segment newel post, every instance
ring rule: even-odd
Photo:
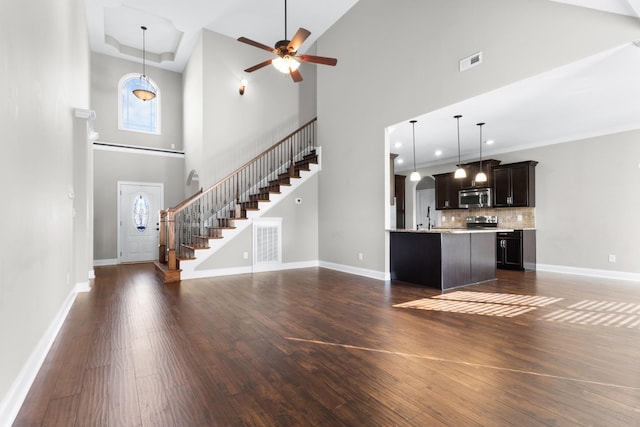
[[[168,223],[167,232],[168,255],[167,264],[169,270],[177,270],[177,265],[175,233],[175,212],[170,208],[167,212],[167,225]]]

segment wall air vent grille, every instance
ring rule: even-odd
[[[261,219],[254,220],[253,229],[254,251],[254,265],[274,264],[278,264],[282,262],[282,243],[281,230],[282,218],[277,218]]]
[[[470,56],[460,60],[459,63],[459,68],[460,72],[467,70],[482,63],[482,52],[477,52]]]

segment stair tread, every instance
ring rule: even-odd
[[[181,246],[188,249],[193,250],[199,250],[206,249],[210,249],[210,247],[208,246],[193,246],[185,244],[182,244]]]
[[[193,236],[196,237],[204,239],[221,239],[224,237],[222,236]]]

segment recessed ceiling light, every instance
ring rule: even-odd
[[[405,161],[401,158],[397,158],[396,161],[398,164],[403,164],[404,162]]]
[[[491,139],[484,142],[488,145],[490,145],[494,144],[495,141]]]
[[[394,145],[395,148],[399,148],[402,147],[402,143],[400,142],[395,142]]]
[[[442,150],[436,150],[435,153],[436,156],[441,156],[442,154]]]

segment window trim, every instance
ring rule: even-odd
[[[132,132],[155,135],[161,135],[161,92],[156,82],[147,76],[149,82],[156,92],[156,97],[154,100],[156,103],[156,115],[157,131],[148,131],[128,128],[123,125],[123,101],[122,97],[125,86],[130,80],[141,78],[139,73],[128,73],[121,77],[118,83],[117,99],[118,111],[118,129],[123,131]]]

